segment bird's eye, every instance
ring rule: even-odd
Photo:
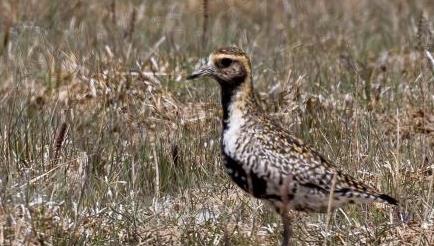
[[[228,58],[223,58],[220,63],[221,65],[221,67],[225,68],[230,66],[232,64],[232,60]]]

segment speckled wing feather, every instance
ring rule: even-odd
[[[343,173],[321,155],[305,144],[300,140],[292,136],[284,130],[279,127],[269,123],[260,130],[261,134],[257,134],[256,141],[258,141],[257,146],[262,146],[260,152],[259,156],[266,156],[268,160],[257,160],[275,171],[276,172],[291,178],[297,187],[311,195],[316,194],[318,199],[308,198],[316,202],[322,201],[321,211],[328,202],[330,192],[332,189],[334,176],[335,174],[334,195],[334,205],[339,206],[345,203],[358,202],[367,202],[376,200],[393,204],[397,204],[396,200],[384,194],[379,194],[377,190]],[[309,207],[307,204],[303,206]]]

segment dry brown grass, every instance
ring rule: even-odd
[[[434,243],[433,174],[434,152],[434,69],[425,52],[433,52],[433,29],[434,7],[430,0],[412,1],[325,0],[317,1],[208,1],[209,20],[203,23],[203,2],[198,0],[180,1],[62,1],[38,0],[22,1],[4,0],[0,5],[0,245],[41,244],[76,244],[209,245],[213,244],[254,245],[276,244],[280,238],[280,219],[263,204],[247,196],[231,183],[222,170],[219,153],[220,112],[218,87],[211,81],[183,83],[184,77],[201,57],[217,46],[237,44],[252,54],[255,85],[262,107],[285,127],[304,139],[350,173],[400,199],[401,207],[396,210],[382,206],[349,206],[332,213],[330,226],[325,215],[293,213],[295,223],[294,234],[299,245],[315,245],[325,243],[332,245],[427,245]]]

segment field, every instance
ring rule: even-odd
[[[407,1],[401,0],[325,0],[263,1],[225,0],[209,1],[204,12],[204,1],[132,0],[125,1],[39,0],[2,0],[0,4],[0,245],[277,245],[281,237],[280,218],[265,204],[248,196],[231,183],[220,163],[220,93],[217,83],[208,79],[186,82],[185,78],[201,59],[219,46],[238,45],[251,54],[256,95],[262,107],[281,125],[322,153],[348,173],[399,199],[400,208],[381,205],[349,205],[330,214],[292,213],[296,245],[434,245],[434,61],[430,55],[434,56],[434,3],[430,0]]]

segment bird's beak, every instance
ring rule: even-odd
[[[214,66],[208,64],[204,64],[194,71],[191,75],[187,76],[186,80],[192,80],[201,77],[210,76],[214,74],[215,70]]]

